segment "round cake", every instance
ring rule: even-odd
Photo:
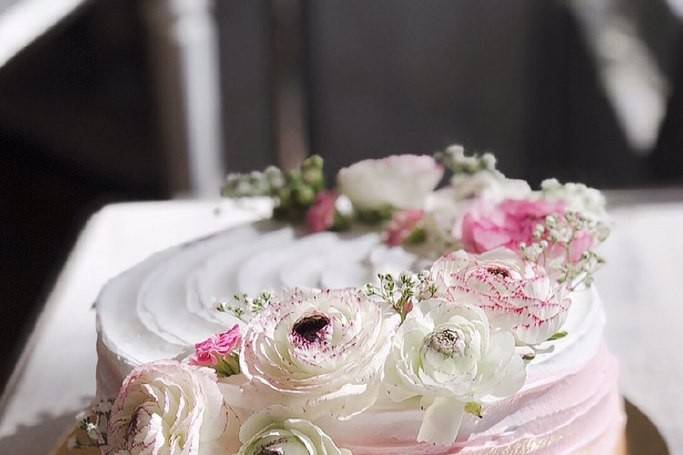
[[[359,162],[338,172],[336,189],[326,189],[321,158],[313,156],[291,171],[275,169],[228,176],[223,195],[230,197],[267,196],[273,201],[273,219],[246,224],[157,253],[107,283],[97,300],[97,402],[79,426],[90,442],[74,439],[75,446],[95,447],[105,455],[352,455],[540,454],[555,455],[620,453],[626,415],[617,387],[617,362],[603,344],[605,317],[598,292],[592,284],[594,273],[604,261],[598,249],[610,232],[601,193],[584,185],[546,180],[538,191],[497,171],[492,155],[468,156],[456,145],[433,156],[402,155]],[[453,173],[449,183],[441,186],[446,168]]]
[[[372,232],[303,234],[286,225],[266,221],[242,226],[158,253],[112,280],[103,290],[97,301],[98,338],[98,395],[103,398],[115,396],[124,377],[136,366],[162,359],[187,357],[195,344],[239,322],[234,316],[216,311],[216,305],[238,293],[255,294],[262,290],[301,286],[324,288],[341,288],[371,282],[378,272],[413,269],[420,270],[426,261],[405,249],[386,247],[379,234]],[[385,403],[348,420],[322,424],[335,441],[355,454],[584,454],[605,454],[614,450],[623,433],[624,417],[622,401],[617,389],[617,364],[603,344],[604,314],[598,293],[592,289],[574,293],[570,311],[564,326],[567,336],[555,342],[550,352],[540,353],[529,363],[526,383],[520,392],[487,408],[482,419],[466,415],[457,443],[448,449],[415,443],[423,412]],[[238,396],[237,389],[227,392]]]

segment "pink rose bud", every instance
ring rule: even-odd
[[[508,199],[494,206],[488,206],[478,205],[469,210],[464,216],[462,224],[462,240],[466,251],[476,253],[483,253],[499,247],[504,247],[518,252],[521,243],[529,244],[533,242],[533,234],[536,226],[545,222],[545,218],[549,215],[560,215],[564,213],[565,205],[562,201],[551,202],[547,201],[515,200]]]
[[[385,232],[385,240],[388,245],[393,246],[400,246],[407,240],[408,240],[420,223],[424,218],[425,214],[423,210],[406,210],[395,213]]]
[[[191,361],[193,365],[215,367],[219,361],[225,358],[234,352],[240,344],[241,338],[239,325],[236,325],[226,332],[214,335],[206,340],[195,345],[195,355]]]
[[[336,201],[338,197],[337,193],[333,191],[324,191],[318,194],[313,204],[308,210],[306,216],[307,224],[310,231],[314,233],[324,231],[329,229],[334,225],[336,208],[335,207]]]

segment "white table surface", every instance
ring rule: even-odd
[[[23,356],[0,403],[0,453],[25,454],[45,454],[73,421],[74,415],[88,403],[95,391],[96,339],[93,303],[102,285],[110,278],[158,250],[226,227],[258,218],[268,213],[268,205],[262,201],[245,204],[236,204],[224,201],[198,202],[166,202],[117,204],[106,207],[94,215],[84,228],[51,294]],[[607,340],[610,346],[621,360],[621,383],[624,394],[648,414],[661,430],[675,455],[683,454],[683,279],[683,202],[655,203],[630,203],[632,197],[620,195],[612,212],[616,227],[604,251],[610,263],[599,273],[598,285],[608,312]],[[667,199],[680,199],[677,192]]]

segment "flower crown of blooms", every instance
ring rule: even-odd
[[[544,180],[539,191],[532,191],[526,181],[506,178],[496,167],[496,159],[492,154],[466,155],[462,146],[453,145],[432,155],[396,155],[381,159],[363,160],[341,170],[336,177],[336,188],[327,188],[323,171],[323,159],[317,155],[307,158],[298,169],[285,171],[272,166],[261,172],[228,175],[222,193],[225,197],[236,198],[262,196],[272,197],[274,204],[273,218],[306,225],[309,232],[346,230],[357,224],[383,231],[384,241],[389,245],[416,249],[423,255],[434,259],[449,251],[461,249],[474,253],[482,253],[498,247],[505,247],[516,251],[529,260],[543,265],[556,279],[573,287],[591,282],[593,273],[604,260],[596,253],[596,247],[606,239],[609,233],[604,198],[599,191],[577,183],[562,184],[554,179]],[[449,182],[438,188],[446,169],[450,174]]]
[[[594,270],[603,262],[596,249],[608,236],[603,196],[582,184],[563,184],[549,179],[535,192],[524,181],[507,178],[496,169],[493,155],[466,156],[461,146],[452,146],[432,156],[403,155],[359,162],[339,171],[336,189],[325,189],[321,157],[310,157],[297,169],[285,172],[274,167],[247,175],[229,175],[222,193],[229,197],[266,196],[274,198],[276,218],[305,223],[311,232],[346,229],[360,223],[382,230],[386,244],[414,249],[435,259],[429,270],[379,275],[377,281],[358,288],[273,290],[254,297],[238,294],[232,301],[219,304],[217,310],[234,314],[242,323],[199,343],[185,360],[163,361],[139,366],[126,378],[117,397],[94,407],[81,421],[81,432],[72,442],[73,447],[98,446],[103,454],[324,454],[349,455],[352,439],[338,434],[335,442],[328,434],[329,419],[342,421],[371,409],[380,397],[421,412],[422,420],[416,442],[449,446],[456,440],[463,420],[485,418],[487,405],[513,396],[525,383],[527,366],[537,354],[552,351],[556,342],[569,334],[563,329],[574,293],[591,285]],[[447,168],[452,175],[446,184],[437,190]]]

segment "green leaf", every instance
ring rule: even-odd
[[[479,418],[483,418],[483,409],[481,404],[476,402],[467,402],[465,405],[465,412],[466,412]]]
[[[371,225],[380,223],[387,220],[391,219],[394,209],[390,206],[384,206],[384,207],[373,209],[356,209],[356,217],[360,222]]]
[[[418,227],[411,232],[406,240],[406,244],[415,245],[423,243],[427,240],[427,233],[425,229],[421,227]]]
[[[331,230],[339,232],[340,231],[344,231],[350,229],[351,225],[351,221],[349,217],[342,214],[338,211],[335,210],[333,226],[332,224]]]
[[[563,338],[567,336],[569,332],[565,331],[560,331],[558,332],[557,332],[547,339],[546,341],[555,341]]]
[[[219,377],[227,377],[238,374],[240,373],[239,358],[237,354],[232,354],[218,360],[218,361],[214,367]]]

